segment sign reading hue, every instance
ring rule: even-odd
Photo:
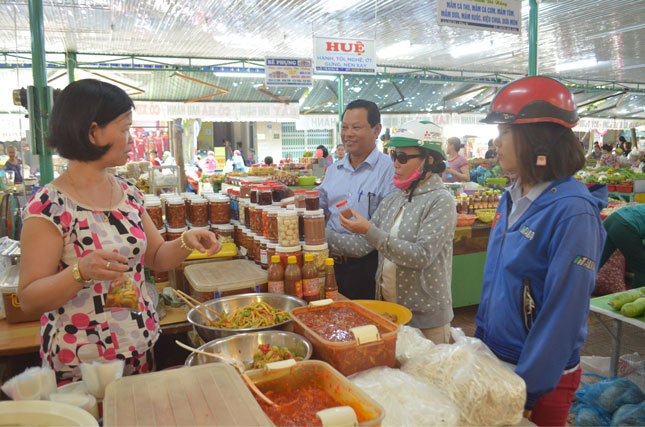
[[[314,70],[316,73],[339,74],[376,74],[376,66],[374,40],[322,37],[314,37]]]

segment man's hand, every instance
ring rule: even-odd
[[[355,211],[351,208],[350,210],[352,214],[353,220],[345,217],[343,215],[339,215],[341,225],[349,231],[353,233],[360,234],[366,234],[372,224],[366,219],[361,216]]]

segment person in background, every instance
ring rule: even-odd
[[[225,148],[225,156],[226,160],[232,159],[233,157],[233,150],[231,146],[231,142],[229,140],[225,139],[222,140]]]
[[[358,99],[348,104],[342,116],[341,137],[347,154],[343,159],[333,164],[327,169],[323,183],[315,189],[319,191],[320,206],[328,217],[327,229],[339,233],[350,233],[340,224],[339,213],[336,204],[347,199],[349,207],[364,218],[370,219],[383,199],[396,190],[393,183],[394,169],[391,159],[378,150],[376,141],[381,131],[380,113],[376,104],[370,101]],[[378,254],[375,250],[362,257],[348,257],[331,253],[335,260],[334,266],[339,292],[351,299],[375,299],[375,276],[378,264]]]
[[[581,376],[579,351],[586,338],[590,300],[606,234],[600,218],[600,211],[607,203],[606,186],[601,186],[592,194],[584,184],[574,179],[573,175],[585,165],[584,151],[572,129],[579,120],[575,103],[568,88],[556,80],[539,76],[519,79],[503,87],[493,100],[490,110],[483,123],[498,124],[499,136],[495,139],[500,165],[504,170],[517,174],[518,179],[501,198],[489,237],[481,298],[476,317],[476,337],[481,339],[499,359],[508,364],[526,382],[527,394],[524,416],[539,426],[565,426],[572,399],[579,385]]]
[[[616,145],[616,149],[619,149],[624,150],[625,143],[627,142],[624,136],[620,135],[618,139],[618,143]]]
[[[246,172],[248,169],[245,164],[240,151],[235,149],[233,157],[233,169],[239,171]]]
[[[329,153],[327,149],[324,145],[320,145],[316,148],[317,152],[320,150],[321,155],[320,157],[324,159],[325,166],[326,168],[330,166],[333,162],[333,158],[329,155]]]
[[[210,175],[214,174],[217,167],[217,162],[214,155],[214,151],[210,150],[207,153],[206,157],[202,158],[199,162],[199,166],[203,173]]]
[[[80,364],[125,360],[125,375],[149,372],[153,367],[152,349],[160,334],[160,326],[154,303],[145,281],[144,266],[156,271],[166,271],[176,268],[194,249],[214,255],[222,247],[210,231],[193,229],[184,232],[179,239],[165,242],[144,207],[143,193],[133,183],[109,173],[107,169],[124,165],[134,143],[131,133],[133,102],[123,90],[111,84],[91,79],[72,82],[59,95],[50,115],[48,145],[69,161],[66,172],[34,193],[23,211],[20,270],[18,295],[23,312],[42,314],[40,322],[42,366],[54,369],[58,385],[81,379]],[[106,307],[105,296],[113,283],[130,283],[136,290],[136,307],[132,310]]]
[[[264,159],[264,163],[265,165],[269,165],[273,164],[273,160],[272,156],[266,156]]]
[[[497,153],[496,148],[492,139],[488,141],[488,149],[486,153],[485,154],[485,159],[494,159],[497,157]]]
[[[613,146],[610,144],[603,144],[602,149],[602,154],[598,162],[598,166],[604,166],[613,168],[617,164],[617,159],[615,154],[613,154]]]
[[[336,153],[337,161],[338,161],[342,160],[345,156],[345,149],[343,144],[338,144],[336,148]]]
[[[603,221],[603,226],[607,233],[607,238],[605,242],[599,266],[600,269],[617,249],[621,251],[627,262],[627,264],[634,273],[634,277],[631,284],[632,288],[645,286],[645,247],[642,242],[645,238],[645,204],[624,207],[617,210]]]
[[[158,154],[156,149],[153,149],[149,151],[148,156],[148,160],[152,165],[153,166],[160,166],[161,164],[161,162],[157,155]]]
[[[631,150],[629,157],[630,160],[632,164],[630,168],[638,173],[641,173],[643,169],[644,164],[643,163],[643,154],[640,152],[636,150]]]
[[[623,153],[621,154],[625,157],[628,157],[632,149],[632,145],[631,142],[625,142],[624,145]]]
[[[353,220],[340,215],[341,225],[354,234],[350,235],[327,231],[328,244],[333,252],[356,257],[364,256],[376,248],[379,254],[379,261],[376,276],[376,298],[401,304],[412,310],[413,315],[410,325],[421,329],[425,336],[436,344],[449,343],[450,335],[450,323],[453,317],[451,290],[453,240],[457,217],[454,199],[442,182],[440,174],[445,170],[442,131],[440,127],[429,121],[412,121],[404,124],[393,135],[387,145],[391,150],[391,156],[394,161],[395,175],[392,182],[399,189],[385,198],[369,221],[352,209]]]
[[[591,159],[598,160],[601,158],[602,154],[601,148],[597,142],[596,141],[593,145],[593,151],[589,154],[588,158]]]
[[[468,161],[464,157],[459,154],[459,150],[463,147],[459,138],[455,137],[452,137],[447,140],[447,148],[446,150],[448,166],[442,176],[443,182],[466,182],[470,180],[470,177]]]
[[[14,171],[14,183],[17,184],[23,183],[22,166],[22,162],[17,156],[17,151],[15,147],[9,146],[7,149],[8,158],[4,165],[6,171]]]

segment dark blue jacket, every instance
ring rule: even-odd
[[[515,372],[525,380],[527,387],[526,409],[532,408],[540,397],[554,390],[564,370],[579,364],[579,351],[587,335],[586,323],[589,310],[589,300],[595,285],[596,274],[606,235],[598,212],[607,204],[607,186],[602,186],[592,195],[585,185],[571,178],[553,182],[507,231],[507,222],[510,196],[508,191],[501,198],[488,244],[481,301],[476,318],[476,336],[484,341],[499,358],[517,365]]]

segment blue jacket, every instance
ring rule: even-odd
[[[554,181],[530,206],[513,226],[506,230],[510,196],[508,191],[501,198],[489,239],[481,299],[476,319],[476,336],[486,343],[499,358],[517,365],[515,372],[525,380],[527,387],[526,409],[531,409],[539,398],[555,389],[564,370],[576,366],[580,359],[579,353],[587,334],[586,324],[590,297],[595,285],[596,274],[606,235],[598,212],[607,204],[606,186],[602,186],[592,195],[585,185],[570,177],[560,181]]]

